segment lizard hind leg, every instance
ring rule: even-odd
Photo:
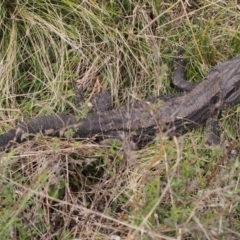
[[[90,104],[92,104],[92,111],[96,113],[106,112],[107,111],[112,110],[112,98],[109,92],[107,91],[102,91],[97,94],[90,100]]]
[[[93,96],[90,100],[86,102],[83,94],[82,89],[78,89],[75,83],[73,83],[73,85],[76,95],[76,106],[80,109],[85,109],[86,103],[87,105],[87,110],[90,114],[91,112],[98,113],[107,111],[112,110],[112,98],[109,92],[107,91],[101,91]]]
[[[112,98],[109,92],[107,91],[100,91],[100,92],[94,95],[87,103],[87,104],[89,108],[89,112],[100,113],[98,112],[103,112],[107,111],[112,110]],[[76,106],[80,109],[84,109],[84,104],[85,106],[86,102],[84,98],[83,91],[77,87],[76,83],[73,82],[73,86],[75,91],[76,97]]]
[[[76,94],[76,105],[78,109],[82,110],[87,109],[87,113],[99,113],[108,111],[112,110],[112,98],[109,92],[107,91],[102,91],[94,95],[89,101],[85,101],[81,90],[76,88],[75,84],[74,87]]]

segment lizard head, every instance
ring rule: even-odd
[[[238,103],[240,103],[240,55],[238,55],[232,59],[223,62],[219,64],[215,67],[218,72],[220,77],[219,77],[221,93],[221,97],[224,103],[228,106],[232,106]]]

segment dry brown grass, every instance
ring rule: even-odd
[[[1,180],[5,187],[9,185],[14,197],[14,203],[11,208],[16,210],[11,212],[10,219],[17,217],[21,222],[21,228],[26,230],[25,234],[31,236],[38,236],[42,239],[53,239],[60,236],[65,239],[127,239],[191,239],[200,236],[209,239],[213,239],[225,236],[229,239],[235,239],[239,236],[238,229],[239,214],[238,209],[239,200],[238,191],[239,164],[238,157],[233,151],[238,149],[239,143],[222,152],[195,145],[195,141],[190,145],[187,140],[177,141],[167,141],[163,144],[158,142],[153,146],[132,153],[117,148],[113,150],[112,146],[100,146],[96,144],[59,141],[44,138],[37,141],[31,141],[17,147],[14,154],[1,154],[2,169]],[[11,229],[15,238],[19,238],[19,226]],[[193,146],[193,150],[184,151],[185,144]],[[3,195],[2,201],[4,205],[6,201]],[[232,157],[228,156],[232,151]],[[203,154],[204,148],[207,153]]]
[[[158,136],[155,142],[138,151],[132,151],[115,143],[106,146],[89,141],[61,140],[43,137],[38,137],[18,146],[8,153],[0,152],[0,181],[1,185],[0,200],[0,231],[2,239],[178,239],[240,239],[239,156],[239,142],[231,143],[239,136],[238,106],[230,111],[223,114],[221,121],[222,131],[221,140],[229,145],[214,148],[204,145],[202,131],[189,133],[180,138],[168,139],[164,136]],[[176,91],[171,86],[172,63],[179,46],[183,45],[186,50],[187,69],[186,74],[187,78],[194,82],[200,81],[210,67],[240,52],[239,25],[239,4],[235,1],[125,1],[84,1],[80,3],[73,1],[28,1],[5,1],[0,4],[0,34],[4,36],[0,43],[0,87],[3,93],[0,99],[1,121],[1,132],[7,131],[23,118],[59,112],[77,112],[72,85],[73,80],[86,91],[87,98],[100,88],[111,90],[115,108],[131,100]]]

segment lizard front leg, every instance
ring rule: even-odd
[[[191,89],[196,85],[185,80],[185,76],[184,78],[185,72],[185,66],[184,59],[183,55],[184,51],[185,50],[181,49],[180,50],[177,57],[175,59],[174,64],[174,68],[172,78],[173,85],[178,88],[186,92],[191,90]]]

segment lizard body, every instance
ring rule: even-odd
[[[133,139],[137,142],[145,142],[146,139],[152,138],[158,131],[164,131],[171,135],[174,134],[181,134],[188,130],[202,125],[212,118],[216,118],[220,111],[235,105],[240,102],[240,55],[237,56],[229,60],[220,63],[212,68],[202,82],[195,85],[187,82],[183,79],[184,72],[183,63],[183,58],[178,57],[175,64],[175,68],[173,76],[173,84],[186,91],[182,93],[152,98],[147,100],[137,101],[126,105],[118,109],[99,112],[88,115],[86,118],[78,120],[74,115],[56,114],[47,116],[33,118],[18,124],[15,128],[0,136],[0,149],[4,149],[12,145],[12,141],[20,143],[36,133],[47,135],[59,136],[68,129],[74,129],[73,138],[84,138],[96,136],[97,139],[101,139],[115,137],[121,131],[131,134]]]

